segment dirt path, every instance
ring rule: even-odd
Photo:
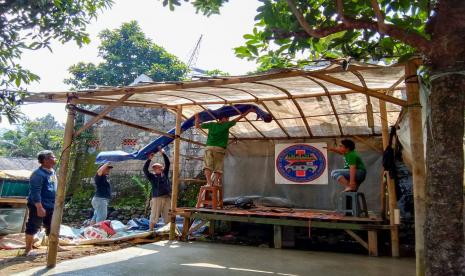
[[[14,250],[0,250],[0,275],[9,275],[30,269],[39,266],[44,266],[46,263],[46,247],[41,247],[36,250],[40,255],[33,257],[22,256],[24,252],[24,249]],[[58,252],[57,262],[59,263],[65,260],[74,259],[83,257],[117,250],[133,246],[134,244],[127,242],[123,242],[123,243],[107,245],[92,246],[88,245],[84,246],[72,246],[64,247],[70,251]]]

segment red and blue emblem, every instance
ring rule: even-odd
[[[300,183],[310,182],[320,177],[326,169],[326,159],[323,153],[318,149],[310,145],[304,144],[296,144],[283,149],[278,155],[276,159],[276,168],[281,176],[290,181]]]

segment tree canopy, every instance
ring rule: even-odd
[[[73,77],[65,80],[65,83],[72,85],[75,89],[82,89],[93,85],[108,86],[130,85],[140,74],[145,74],[155,81],[173,81],[182,79],[187,71],[187,66],[175,56],[169,53],[162,47],[155,44],[151,39],[147,38],[136,21],[131,21],[114,30],[105,30],[100,33],[101,44],[99,47],[99,55],[104,61],[98,64],[88,63],[81,62],[70,67],[69,71]]]
[[[25,120],[20,123],[15,130],[8,130],[1,135],[0,142],[0,155],[16,157],[36,157],[37,153],[42,150],[52,150],[57,156],[62,146],[64,127],[59,123],[55,119],[50,113],[45,116],[34,120]]]
[[[43,48],[51,49],[50,44],[52,38],[61,42],[75,41],[80,46],[91,42],[85,28],[97,15],[99,11],[111,6],[113,0],[85,0],[79,1],[67,0],[41,1],[0,1],[0,119],[2,115],[6,116],[10,122],[15,122],[21,117],[18,107],[25,94],[21,84],[27,84],[39,80],[39,76],[21,66],[20,61],[22,53],[26,50],[35,50]]]

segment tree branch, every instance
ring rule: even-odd
[[[385,31],[385,22],[384,16],[381,11],[377,0],[371,0],[371,5],[374,11],[375,15],[377,19],[378,28],[380,31]]]
[[[300,11],[296,7],[294,0],[287,0],[289,7],[308,36],[316,38],[322,38],[332,34],[347,30],[362,29],[375,31],[381,34],[387,35],[395,39],[405,43],[415,48],[420,52],[424,54],[429,55],[431,51],[430,41],[418,34],[410,32],[392,24],[385,24],[384,19],[380,23],[384,26],[380,28],[379,23],[369,20],[353,19],[340,14],[339,16],[343,22],[334,26],[316,29],[309,25]],[[342,0],[336,0],[338,12],[343,11]],[[379,11],[378,15],[375,10],[379,22],[379,14],[383,17],[376,0],[374,0]]]

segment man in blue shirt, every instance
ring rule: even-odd
[[[45,226],[47,237],[50,233],[50,229],[53,213],[55,201],[55,195],[57,187],[57,180],[54,168],[57,160],[53,153],[47,149],[43,151],[39,152],[37,157],[40,164],[40,167],[31,174],[30,181],[30,190],[27,204],[29,211],[28,220],[26,224],[26,247],[25,254],[30,256],[36,254],[32,251],[33,237],[40,229],[43,224]]]
[[[152,164],[152,168],[154,173],[149,172],[149,166],[154,156],[153,152],[148,155],[148,159],[145,163],[143,169],[144,174],[151,183],[152,189],[151,212],[150,219],[149,230],[152,231],[160,216],[162,216],[165,224],[169,223],[170,219],[169,213],[171,201],[171,184],[169,178],[169,172],[170,162],[168,157],[163,149],[159,148],[159,151],[162,155],[164,162],[164,167],[161,163],[156,163]]]

